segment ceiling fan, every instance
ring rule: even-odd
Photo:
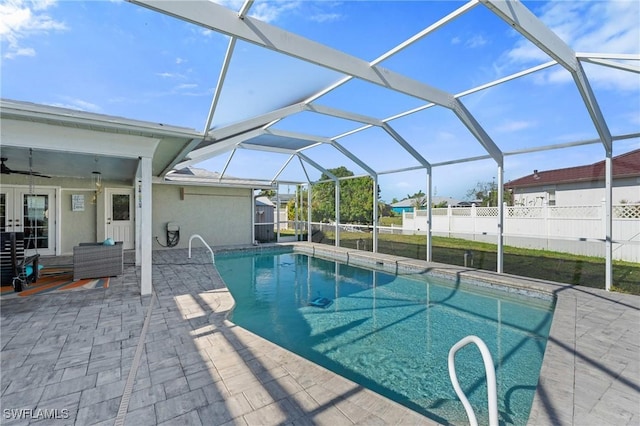
[[[32,151],[30,148],[29,159],[29,170],[14,170],[5,165],[5,161],[8,161],[8,158],[4,157],[0,158],[1,163],[0,170],[0,174],[20,174],[38,177],[46,178],[50,178],[50,176],[44,175],[38,172],[32,170]]]

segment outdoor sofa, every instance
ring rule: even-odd
[[[107,245],[103,243],[81,243],[73,248],[73,279],[76,280],[90,278],[100,278],[121,275],[123,272],[123,246],[122,242],[116,242],[112,245]]]

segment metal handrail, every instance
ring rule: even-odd
[[[450,378],[456,393],[463,404],[471,426],[476,426],[478,425],[474,410],[465,395],[459,384],[455,370],[455,355],[457,351],[468,344],[473,343],[479,348],[482,356],[485,368],[487,380],[487,394],[488,400],[489,422],[489,426],[498,426],[497,391],[495,370],[490,352],[483,340],[474,335],[470,335],[463,338],[450,349],[448,357],[448,365]]]
[[[214,252],[211,248],[202,237],[198,234],[193,234],[189,239],[188,254],[188,258],[191,258],[191,243],[194,238],[196,238],[200,239],[210,252],[211,253],[212,261],[215,264]]]

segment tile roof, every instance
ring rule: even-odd
[[[605,166],[605,160],[589,165],[544,171],[540,171],[534,170],[533,174],[507,182],[504,186],[508,188],[528,187],[546,184],[552,184],[595,181],[604,180]],[[640,149],[638,149],[612,158],[613,178],[623,178],[640,176]]]

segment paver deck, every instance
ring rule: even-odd
[[[208,252],[195,250],[191,260],[184,249],[153,252],[153,296],[139,296],[139,270],[129,262],[122,277],[112,278],[109,290],[87,290],[0,300],[1,390],[2,424],[152,425],[268,425],[433,424],[435,422],[281,348],[226,320],[234,302],[211,262]],[[558,301],[529,425],[640,425],[640,297],[545,282],[499,276],[506,285],[527,286],[558,295]],[[481,276],[496,274],[464,271],[460,268],[445,266],[451,272]],[[380,259],[426,266],[426,262],[401,260],[379,254]]]

